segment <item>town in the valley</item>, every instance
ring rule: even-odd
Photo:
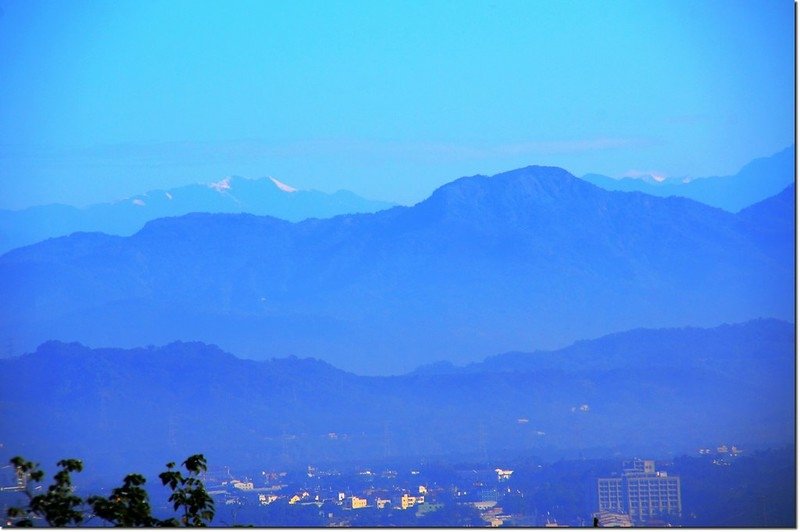
[[[517,461],[513,467],[503,463],[465,463],[457,465],[426,463],[404,468],[368,467],[317,467],[312,465],[296,470],[264,470],[244,475],[226,468],[212,469],[204,475],[205,485],[217,508],[216,524],[231,526],[246,524],[261,526],[475,526],[497,527],[618,526],[684,526],[703,521],[690,501],[684,502],[682,493],[693,476],[702,476],[704,470],[713,469],[734,477],[743,451],[734,445],[721,444],[712,448],[700,448],[694,456],[675,461],[593,459],[567,460],[550,464]],[[688,473],[688,478],[682,478],[679,471]]]

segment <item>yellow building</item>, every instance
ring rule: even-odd
[[[413,496],[406,494],[404,494],[401,499],[401,508],[404,510],[412,507],[416,504],[420,504],[424,502],[424,495],[417,496]]]
[[[367,507],[367,498],[360,498],[356,496],[352,496],[350,499],[350,508],[355,509],[363,508]]]
[[[290,498],[289,503],[290,504],[295,504],[309,497],[309,493],[307,491],[303,491],[302,493],[296,494]]]

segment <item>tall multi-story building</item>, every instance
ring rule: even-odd
[[[656,470],[654,461],[637,459],[623,464],[623,473],[620,477],[602,478],[597,480],[598,506],[600,511],[628,514],[634,522],[643,522],[672,517],[680,517],[682,511],[681,502],[680,477],[670,476],[665,472]]]
[[[622,479],[618,477],[614,478],[602,478],[597,481],[599,508],[600,511],[608,511],[616,513],[628,513],[623,509],[625,508],[622,491]]]

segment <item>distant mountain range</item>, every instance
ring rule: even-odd
[[[794,319],[794,185],[737,215],[684,198],[606,191],[555,167],[529,167],[496,175],[464,177],[438,189],[416,206],[295,223],[247,214],[194,214],[151,221],[132,237],[79,233],[11,251],[0,258],[0,346],[11,354],[24,352],[49,339],[126,347],[184,339],[202,340],[249,358],[296,355],[313,356],[359,374],[397,374],[442,358],[457,364],[470,363],[486,353],[562,346],[579,339],[637,327],[708,326],[763,317]]]
[[[203,343],[174,343],[160,348],[90,349],[78,344],[47,342],[30,355],[0,360],[0,371],[7,377],[0,391],[3,414],[0,418],[0,460],[20,452],[49,466],[62,457],[83,457],[91,471],[114,475],[155,468],[170,460],[203,451],[214,465],[266,469],[291,465],[302,467],[351,458],[368,467],[375,459],[482,452],[503,449],[558,458],[570,450],[600,448],[621,452],[666,456],[724,442],[746,446],[786,444],[794,439],[794,324],[775,320],[758,320],[708,329],[690,328],[628,331],[549,352],[504,354],[450,373],[419,371],[398,377],[366,377],[344,372],[318,360],[289,358],[258,362],[240,359]]]
[[[215,183],[190,185],[166,190],[156,190],[115,202],[96,204],[81,208],[59,204],[36,206],[21,210],[0,210],[0,254],[15,248],[32,244],[50,238],[69,235],[74,232],[101,232],[114,235],[127,236],[141,229],[146,222],[159,218],[179,216],[195,212],[212,213],[246,213],[272,216],[290,221],[300,221],[307,218],[326,218],[342,214],[371,213],[390,208],[394,204],[365,199],[351,192],[342,190],[329,194],[311,190],[299,190],[274,178],[249,179],[232,175]],[[608,191],[637,191],[661,197],[680,196],[735,212],[778,193],[794,181],[794,147],[792,146],[772,156],[754,160],[733,176],[700,178],[689,180],[648,176],[617,179],[597,174],[586,174],[581,178]]]
[[[307,218],[326,218],[342,214],[371,213],[393,207],[391,203],[365,199],[351,192],[343,190],[328,194],[312,190],[299,190],[274,178],[249,179],[232,175],[215,183],[190,185],[166,190],[156,190],[115,202],[96,204],[81,208],[59,204],[36,206],[21,210],[0,210],[0,254],[17,247],[25,246],[50,238],[68,235],[74,232],[101,232],[114,235],[127,236],[141,229],[146,222],[159,218],[179,216],[195,212],[212,213],[246,213],[272,216],[290,221],[300,221]],[[689,180],[648,176],[617,179],[597,174],[586,174],[581,178],[608,191],[637,191],[661,197],[680,196],[735,212],[778,193],[794,181],[794,145],[772,156],[754,160],[733,176],[700,178]]]
[[[637,191],[661,197],[676,196],[685,197],[732,212],[736,212],[753,204],[775,195],[795,181],[795,167],[794,146],[790,146],[772,156],[756,159],[744,166],[737,174],[730,176],[698,178],[689,180],[648,176],[617,179],[597,174],[586,174],[581,178],[606,190],[621,191]]]
[[[341,214],[374,212],[391,207],[390,203],[367,200],[351,192],[342,190],[332,194],[311,190],[298,190],[273,178],[251,179],[233,176],[208,185],[197,184],[166,190],[155,190],[120,201],[93,205],[83,208],[55,204],[33,207],[18,211],[0,210],[0,253],[49,238],[68,235],[76,231],[101,232],[116,235],[130,235],[142,228],[146,222],[163,217],[178,216],[194,212],[227,213],[247,213],[273,216],[292,221],[315,217],[325,218]]]

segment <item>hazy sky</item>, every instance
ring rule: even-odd
[[[537,1],[269,2],[0,0],[0,209],[52,202],[79,204],[111,200],[147,190],[215,180],[233,174],[255,177],[271,175],[296,187],[332,191],[345,188],[371,198],[408,203],[423,199],[436,187],[463,175],[489,174],[531,164],[559,165],[578,175],[594,172],[615,176],[638,172],[656,172],[669,176],[728,175],[753,158],[771,154],[791,144],[794,136],[794,18],[792,1]]]

